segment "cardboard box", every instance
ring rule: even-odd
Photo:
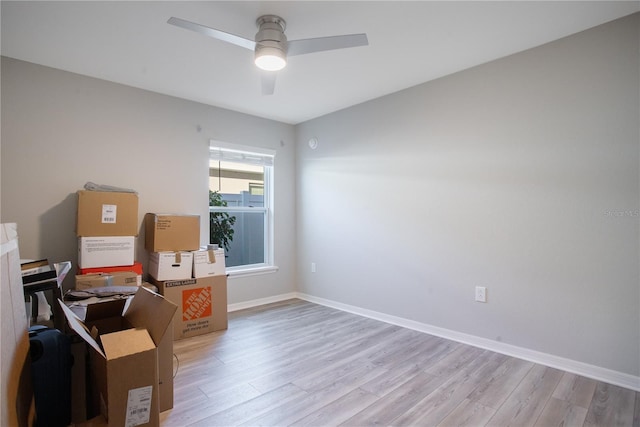
[[[120,271],[121,272],[87,274],[83,275],[76,275],[75,289],[80,290],[102,287],[113,286],[141,286],[142,282],[142,277],[134,272]]]
[[[171,322],[158,346],[158,363],[159,385],[159,410],[162,412],[173,408],[174,398],[174,359],[173,344],[174,338],[173,333],[174,331]]]
[[[227,310],[227,279],[225,275],[178,281],[152,281],[158,288],[160,293],[167,299],[178,306],[173,322],[174,336],[176,340],[220,330],[227,329],[228,325]]]
[[[110,236],[137,236],[139,231],[138,214],[138,194],[132,193],[91,191],[82,190],[77,192],[78,198],[77,221],[77,236],[81,237]]]
[[[145,249],[151,252],[180,251],[191,251],[198,250],[200,246],[200,215],[185,215],[167,214],[147,213],[145,216]]]
[[[113,266],[131,265],[134,264],[135,254],[135,237],[131,236],[103,236],[99,237],[78,237],[78,264],[80,268],[106,267]]]
[[[173,348],[164,347],[160,351],[161,343],[165,342],[167,330],[171,330],[171,322],[177,307],[160,295],[141,287],[131,300],[115,300],[88,305],[84,322],[79,319],[63,302],[59,301],[69,325],[90,347],[90,365],[92,388],[96,393],[92,400],[98,401],[101,413],[107,420],[109,426],[139,425],[160,426],[160,401],[161,385],[173,378],[163,378],[157,367],[167,365],[167,358],[173,364]]]
[[[137,274],[141,276],[143,275],[143,270],[142,263],[138,262],[134,262],[133,265],[113,266],[106,267],[106,266],[87,268],[79,268],[79,274],[84,275],[84,274],[101,273],[107,273],[127,271],[135,272]]]
[[[222,275],[226,275],[225,259],[224,250],[222,249],[218,249],[216,250],[201,250],[193,252],[193,277],[196,278],[206,277]]]
[[[182,280],[192,278],[193,256],[193,252],[153,252],[149,254],[149,275],[155,279],[160,281],[171,280]]]

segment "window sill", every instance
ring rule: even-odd
[[[249,266],[245,267],[231,267],[226,270],[227,275],[230,279],[235,278],[274,273],[280,269],[276,266],[256,266],[252,267]]]

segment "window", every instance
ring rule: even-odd
[[[268,271],[275,269],[273,261],[273,168],[275,152],[264,149],[226,144],[216,141],[210,141],[209,177],[210,243],[218,244],[225,249],[227,272],[232,275],[243,272],[252,273],[264,270]]]

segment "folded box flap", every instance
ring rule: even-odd
[[[154,341],[150,338],[148,331],[144,329],[135,329],[129,329],[108,334],[101,335],[102,343],[104,347],[104,351],[108,360],[112,360],[118,358],[155,349]]]
[[[158,345],[167,329],[171,323],[174,314],[178,307],[158,294],[144,287],[140,287],[131,301],[124,316],[135,328],[142,328],[146,329],[156,345]]]
[[[100,346],[93,337],[81,320],[60,300],[58,300],[59,305],[60,305],[67,320],[69,327],[74,331],[86,342],[92,347],[101,355],[106,358],[105,354],[100,347]]]

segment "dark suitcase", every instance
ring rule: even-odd
[[[32,379],[36,412],[35,427],[46,426],[54,427],[61,426],[68,426],[71,421],[71,374],[72,358],[70,348],[70,338],[58,330],[38,325],[29,328]]]

